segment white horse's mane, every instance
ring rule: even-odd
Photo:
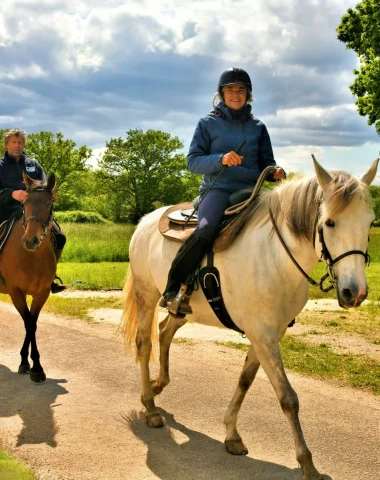
[[[316,177],[305,177],[295,180],[285,181],[272,190],[261,192],[258,198],[241,213],[240,218],[231,225],[232,236],[236,236],[245,226],[253,228],[269,221],[269,208],[272,212],[275,220],[280,223],[285,222],[287,226],[296,239],[313,241],[313,237],[317,223],[321,223],[329,218],[333,218],[342,211],[352,202],[360,198],[369,203],[370,195],[368,186],[348,173],[339,171],[330,173],[332,179],[324,196]]]

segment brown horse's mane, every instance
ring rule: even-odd
[[[358,179],[347,173],[338,171],[330,173],[332,180],[324,196],[316,177],[305,177],[300,179],[285,181],[271,190],[261,192],[256,200],[249,205],[230,226],[230,241],[238,235],[242,230],[248,226],[253,228],[266,223],[270,220],[269,209],[272,211],[274,219],[280,224],[284,222],[296,239],[313,241],[313,237],[317,223],[321,223],[343,211],[350,203],[360,198],[370,203],[370,195],[368,187]]]

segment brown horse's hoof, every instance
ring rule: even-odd
[[[26,365],[20,365],[18,369],[18,373],[21,374],[29,374],[30,372],[30,365],[28,364],[24,364]]]
[[[41,383],[45,381],[46,380],[46,376],[44,371],[40,372],[32,372],[31,370],[30,374],[30,378],[33,382],[37,383]]]
[[[225,447],[228,453],[235,455],[246,455],[248,454],[248,450],[243,443],[241,439],[237,439],[235,440],[226,440],[225,443]]]
[[[147,425],[152,428],[160,428],[164,426],[164,424],[163,420],[161,416],[158,412],[153,412],[155,413],[147,414],[146,417]]]

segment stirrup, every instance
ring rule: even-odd
[[[180,290],[177,295],[172,297],[173,298],[168,298],[162,297],[160,301],[160,306],[167,308],[169,313],[175,316],[184,316],[188,314],[192,314],[192,310],[186,298],[187,285],[181,284]]]

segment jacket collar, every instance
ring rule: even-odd
[[[219,102],[215,107],[214,111],[216,114],[221,116],[227,120],[232,121],[238,121],[242,123],[246,122],[251,116],[251,109],[252,109],[251,105],[247,103],[242,109],[236,111],[226,106],[224,102]]]

